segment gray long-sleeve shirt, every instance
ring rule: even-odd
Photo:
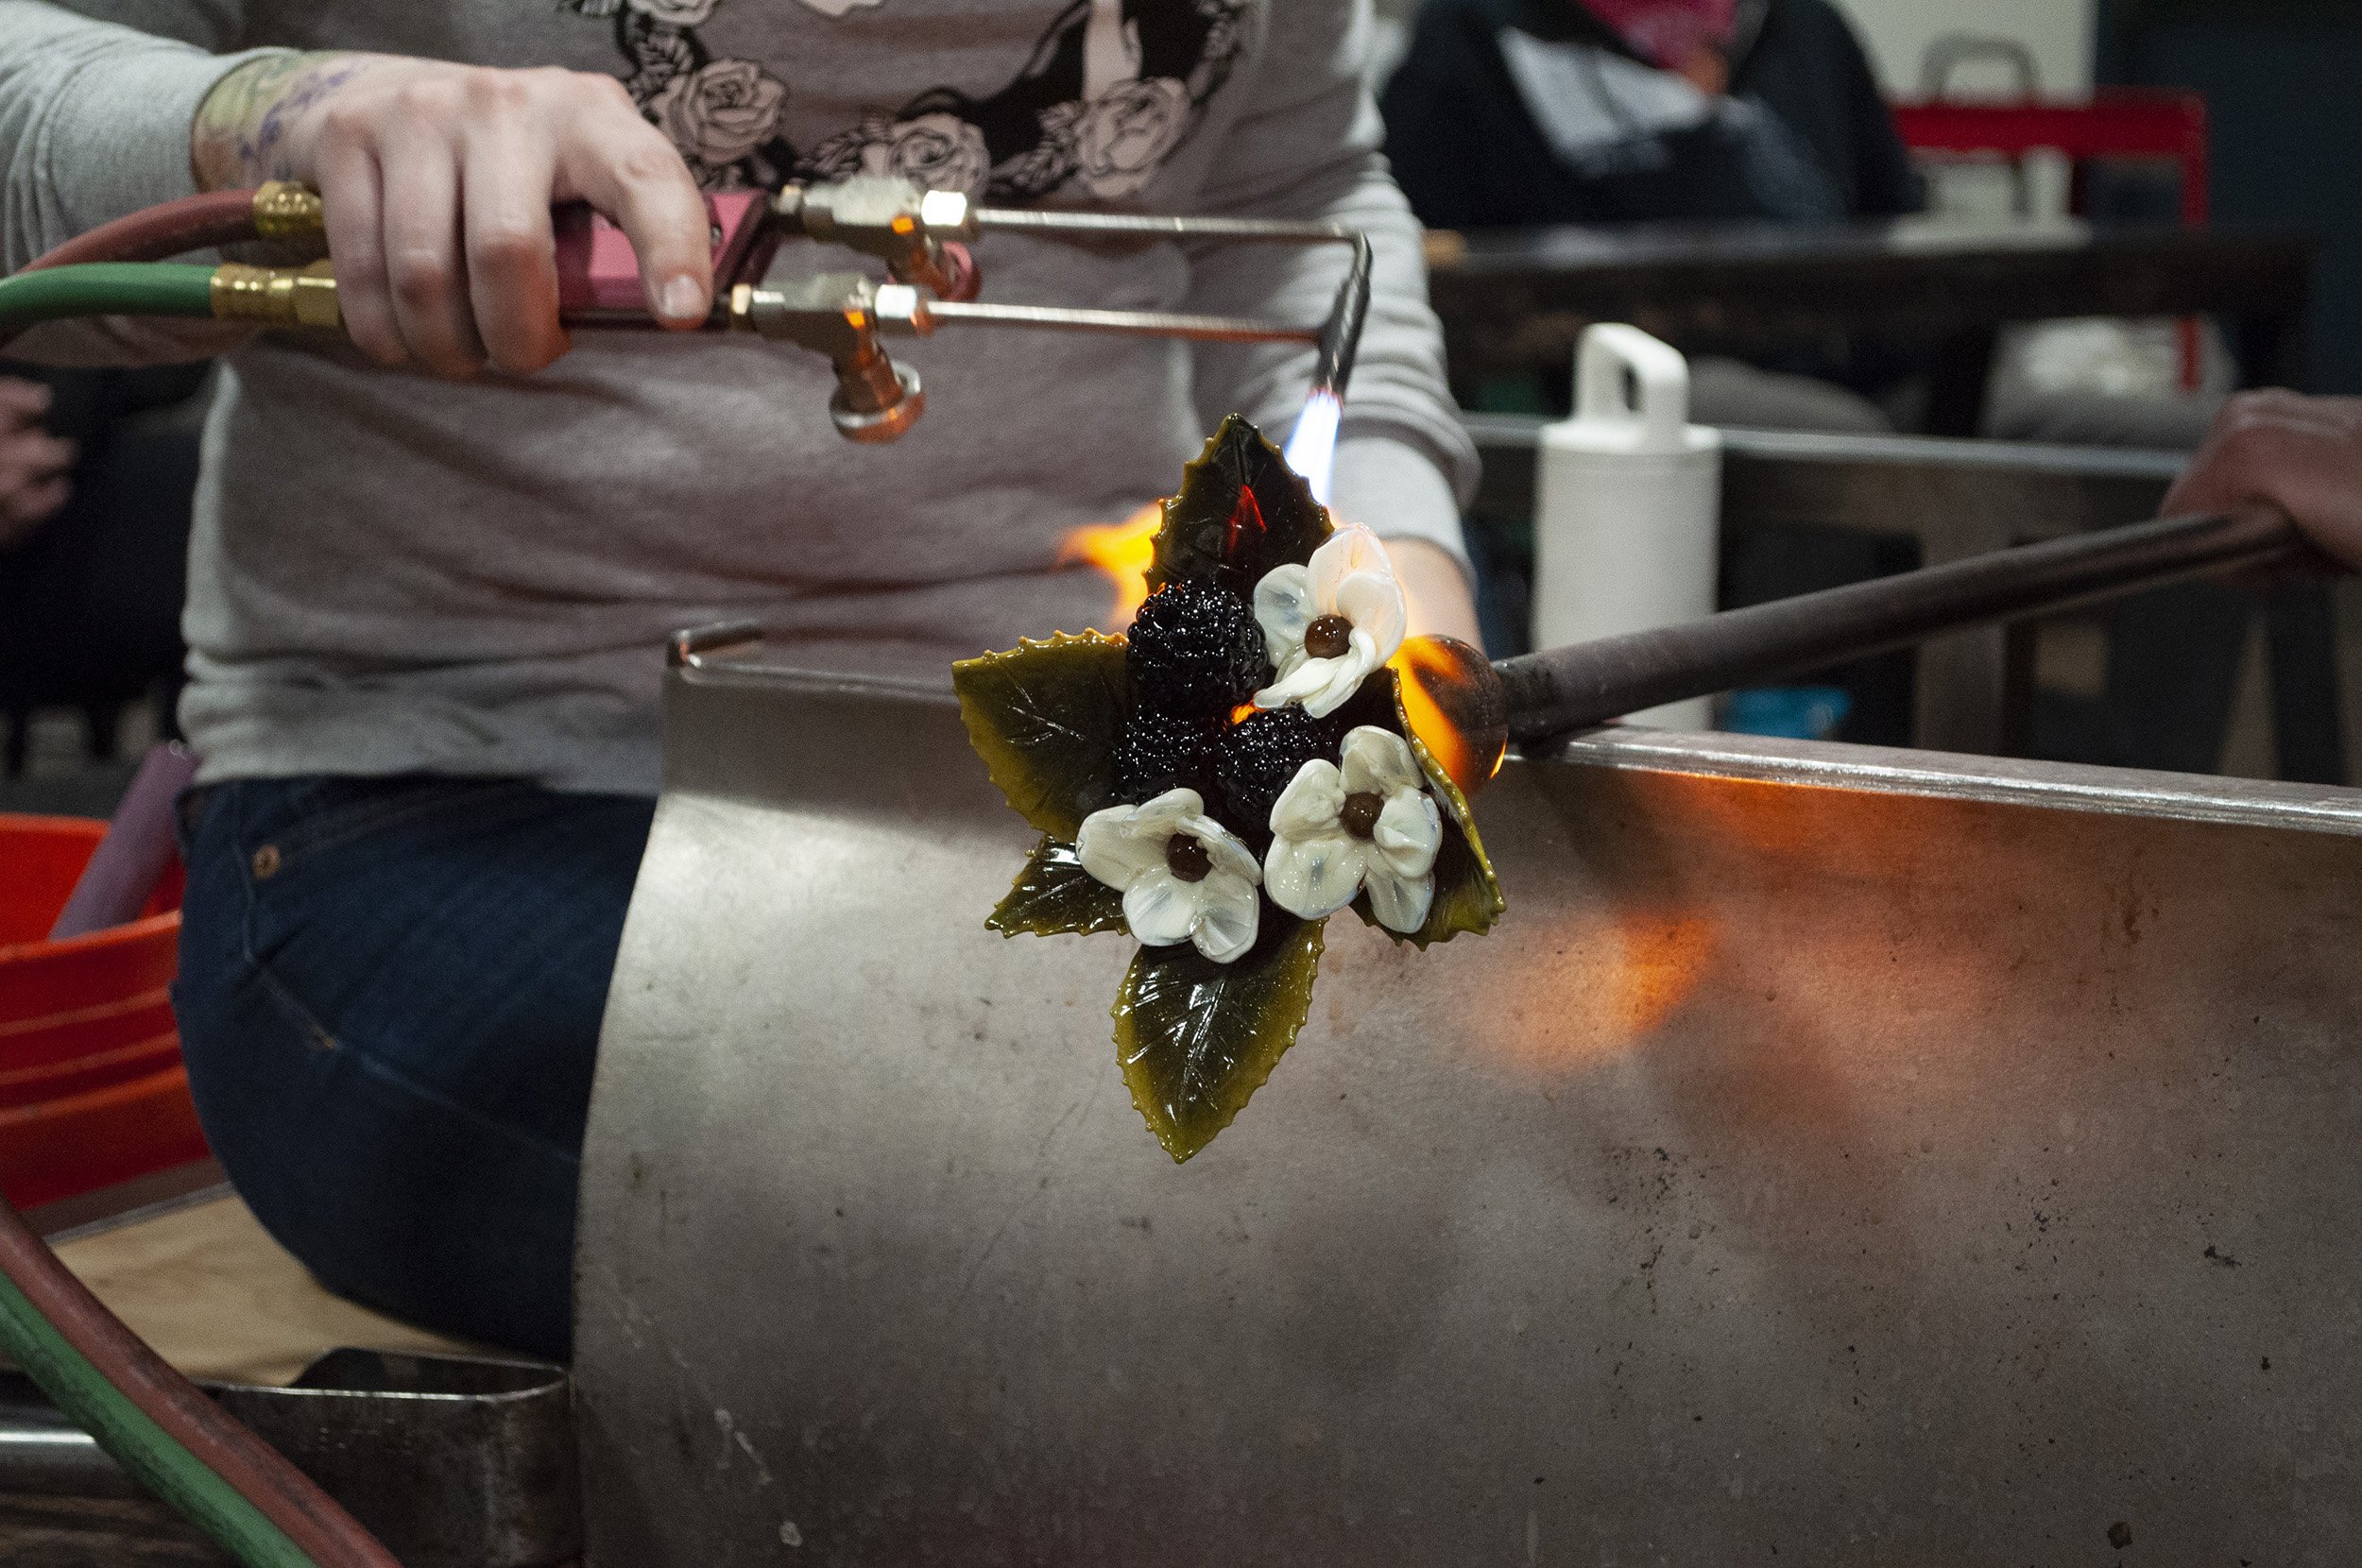
[[[654,790],[661,641],[672,629],[716,619],[754,619],[814,664],[909,671],[1107,617],[1107,581],[1059,557],[1071,530],[1119,520],[1166,489],[1221,415],[1238,409],[1282,439],[1303,403],[1310,354],[1289,346],[1204,348],[975,329],[904,347],[928,382],[927,417],[898,445],[849,446],[828,424],[829,370],[798,350],[746,339],[580,333],[574,352],[535,378],[456,385],[374,367],[349,347],[262,336],[231,353],[206,439],[185,616],[192,679],[181,714],[208,778],[434,771],[534,776],[562,789]],[[507,66],[552,64],[617,75],[711,187],[869,171],[970,188],[998,201],[1338,219],[1370,230],[1378,255],[1376,293],[1338,452],[1336,511],[1385,534],[1460,548],[1456,505],[1474,481],[1474,457],[1451,413],[1412,221],[1375,151],[1378,126],[1358,78],[1367,6],[1341,0],[0,0],[0,258],[9,267],[105,219],[190,192],[188,126],[209,88],[251,48],[365,49]],[[1321,318],[1344,264],[1343,251],[1236,245],[1090,249],[996,233],[976,247],[989,298]],[[120,326],[44,330],[23,346],[59,357],[158,357],[186,340]],[[774,276],[847,265],[845,253],[792,244]]]

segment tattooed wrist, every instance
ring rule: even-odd
[[[365,69],[370,57],[348,52],[270,54],[239,66],[216,83],[199,107],[191,129],[191,162],[199,190],[215,190],[297,178],[286,150],[288,132],[303,111]]]

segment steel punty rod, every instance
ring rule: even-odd
[[[929,300],[923,308],[934,323],[966,322],[1209,341],[1318,343],[1321,337],[1320,329],[1291,326],[1253,317],[1231,317],[1178,313]]]
[[[1340,224],[1286,220],[1016,209],[977,208],[969,214],[979,230],[1074,236],[1247,241],[1302,245],[1344,244],[1353,247],[1354,257],[1328,317],[1317,336],[1183,332],[1172,334],[1234,341],[1313,341],[1320,349],[1312,391],[1341,395],[1350,373],[1369,305],[1374,252],[1366,234]],[[1035,325],[1078,326],[1071,320],[1044,316],[1032,319]],[[1155,329],[1109,326],[1096,330],[1152,332]],[[939,317],[957,318],[950,312],[937,308]],[[1017,320],[1015,316],[969,318]]]
[[[1246,240],[1291,244],[1319,244],[1353,242],[1359,233],[1341,225],[1299,221],[1041,210],[978,208],[970,215],[979,229],[1042,233],[1177,239]]]
[[[1512,737],[1536,741],[1665,703],[1787,677],[1985,623],[2054,613],[2199,575],[2285,560],[2306,549],[2293,524],[2276,510],[2255,509],[2225,515],[2171,519],[2012,549],[1954,563],[1724,612],[1686,624],[1589,641],[1498,662]]]
[[[1353,367],[1371,298],[1374,249],[1366,235],[1353,235],[1354,257],[1318,339],[1319,351],[1312,384],[1313,395],[1331,394],[1341,401]]]

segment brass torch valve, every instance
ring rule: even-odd
[[[916,369],[894,364],[880,341],[881,334],[924,335],[933,330],[926,295],[911,284],[881,284],[858,273],[829,273],[771,286],[739,283],[729,293],[727,318],[731,329],[797,345],[829,357],[839,384],[830,402],[830,416],[841,435],[857,441],[878,443],[895,440],[915,424],[924,409],[924,391]]]
[[[958,302],[976,298],[982,277],[965,245],[981,231],[973,206],[965,192],[924,189],[905,179],[860,176],[824,184],[787,184],[772,198],[771,216],[779,229],[816,240],[839,244],[882,261],[896,281],[928,289],[940,299]]]

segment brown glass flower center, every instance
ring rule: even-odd
[[[1364,840],[1372,839],[1383,810],[1384,801],[1380,795],[1368,792],[1357,792],[1347,796],[1340,812],[1341,825],[1354,837]]]
[[[1326,659],[1340,658],[1350,651],[1353,623],[1343,615],[1329,614],[1314,619],[1307,628],[1304,640],[1305,651],[1309,656]]]
[[[1176,879],[1188,883],[1203,881],[1210,873],[1212,866],[1210,855],[1197,838],[1185,833],[1177,833],[1168,839],[1165,853],[1168,869]]]

